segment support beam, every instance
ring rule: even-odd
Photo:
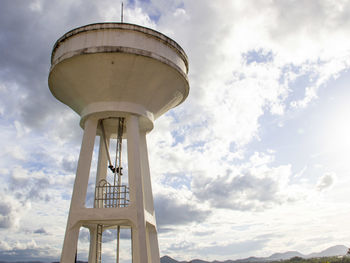
[[[144,132],[140,132],[140,144],[141,164],[142,172],[144,203],[145,201],[145,208],[147,212],[154,216],[154,206],[152,190],[150,173],[148,155],[147,145],[146,138],[146,132],[142,131]]]
[[[97,167],[96,179],[95,188],[95,196],[96,198],[96,194],[99,194],[98,199],[101,201],[94,201],[94,208],[102,208],[103,206],[102,195],[103,195],[102,191],[98,191],[100,193],[96,193],[96,187],[100,185],[99,184],[101,180],[106,179],[107,173],[107,168],[108,164],[107,155],[106,149],[109,149],[110,134],[106,134],[106,138],[104,139],[102,135],[100,136],[99,149],[99,153]],[[106,144],[108,145],[106,147],[105,143]]]
[[[96,263],[97,244],[97,224],[92,224],[94,225],[89,226],[90,238],[90,243],[89,252],[88,263]]]
[[[75,254],[77,250],[77,245],[79,233],[80,225],[78,222],[78,218],[74,217],[72,212],[76,209],[85,207],[85,202],[87,190],[94,145],[98,120],[94,118],[89,118],[85,123],[84,132],[77,169],[72,196],[69,215],[66,230],[60,263],[70,263],[74,262]]]
[[[147,247],[149,252],[148,254],[149,256],[148,261],[150,263],[160,263],[160,258],[158,242],[157,234],[157,230],[155,225],[152,225],[147,223],[146,227],[147,237]]]
[[[106,179],[108,162],[107,159],[107,155],[106,150],[105,141],[102,135],[100,136],[99,145],[99,151],[97,167],[96,180],[95,187],[100,185],[99,184],[100,180]],[[97,243],[97,224],[95,225],[96,224],[89,226],[90,236],[90,242],[89,253],[88,262],[91,263],[96,263]],[[101,200],[97,206],[96,202],[98,201],[94,201],[94,208],[98,207],[102,207],[103,203],[103,201]],[[109,135],[106,135],[107,146],[107,150],[109,147],[109,139],[110,141]],[[99,198],[100,199],[102,199],[102,192],[101,191]],[[96,187],[95,190],[95,197],[96,195]]]
[[[132,232],[132,237],[133,263],[143,263],[148,257],[147,249],[146,232],[146,224],[144,212],[143,183],[141,162],[140,139],[139,122],[139,118],[135,115],[129,115],[126,123],[128,158],[129,185],[130,187],[130,197],[131,205],[136,207],[136,222],[134,222]]]

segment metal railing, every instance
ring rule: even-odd
[[[96,187],[95,194],[95,208],[110,208],[127,207],[130,201],[129,198],[129,188],[125,185],[112,185],[105,180],[103,178]]]

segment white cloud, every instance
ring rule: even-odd
[[[5,250],[6,251],[11,249],[10,245],[5,241],[0,240],[0,248],[1,250]]]
[[[16,135],[17,139],[19,137],[25,136],[24,135],[29,133],[30,129],[24,126],[18,121],[14,121],[14,125],[16,129]]]
[[[20,225],[20,221],[21,219],[25,214],[30,206],[21,202],[16,199],[8,192],[9,193],[0,193],[0,228],[3,229],[18,229]]]
[[[36,1],[32,1],[29,6],[30,9],[34,11],[41,12],[42,10],[42,1],[38,0],[34,0]]]
[[[9,155],[13,158],[22,161],[26,159],[27,157],[23,149],[18,145],[15,146],[7,147],[2,155]]]
[[[157,224],[162,227],[187,224],[193,222],[199,223],[205,221],[206,218],[212,213],[208,210],[201,209],[190,194],[190,198],[184,200],[183,195],[183,191],[176,191],[168,187],[165,195],[165,193],[155,195],[154,201],[155,199],[155,207],[157,218]]]
[[[290,166],[270,167],[265,164],[271,162],[271,157],[260,158],[256,152],[251,158],[251,163],[243,164],[241,168],[232,170],[228,169],[224,174],[208,174],[195,177],[192,183],[192,189],[196,197],[202,201],[208,201],[212,208],[226,208],[235,210],[248,211],[264,210],[273,206],[285,203],[293,199],[288,194],[288,185],[291,174]]]
[[[317,190],[322,191],[330,188],[334,183],[336,177],[334,173],[327,173],[325,174],[319,178],[319,179],[316,186],[317,188]]]

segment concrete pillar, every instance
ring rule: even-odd
[[[99,147],[99,151],[97,167],[96,180],[95,186],[99,185],[100,180],[105,179],[106,179],[108,162],[107,158],[107,154],[105,145],[105,141],[102,135],[100,136]],[[95,263],[96,261],[96,256],[97,248],[96,250],[97,240],[97,225],[98,224],[89,226],[90,236],[90,242],[89,253],[88,262],[91,263]],[[102,207],[103,201],[99,201],[99,205],[96,204],[96,201],[94,201],[94,207]],[[109,148],[109,144],[110,136],[106,134],[107,149]],[[98,197],[102,198],[102,191],[100,191],[100,196]],[[95,188],[95,197],[97,193]]]
[[[105,141],[102,135],[100,137],[99,147],[99,151],[97,167],[96,180],[95,187],[99,186],[100,179],[101,180],[106,179],[107,173],[108,159],[106,150]],[[97,208],[102,208],[103,206],[103,201],[98,201],[98,204],[96,203],[97,201],[94,201],[94,207]],[[106,137],[107,149],[109,149],[110,134],[106,134]],[[103,195],[101,188],[98,194],[96,191],[96,187],[95,189],[95,197],[97,193],[98,195],[99,193],[99,198],[101,199]]]
[[[90,243],[89,252],[88,263],[96,263],[96,255],[97,249],[96,251],[97,237],[97,224],[96,224],[89,226],[90,236]]]
[[[147,262],[148,256],[146,237],[146,224],[144,210],[143,185],[142,176],[140,142],[139,120],[138,116],[134,115],[130,115],[127,119],[126,125],[127,139],[128,161],[129,184],[130,190],[130,199],[131,205],[136,208],[136,221],[132,227],[132,243],[133,263],[140,263]]]
[[[152,215],[155,223],[155,215],[153,197],[152,191],[150,171],[149,166],[147,145],[146,136],[146,132],[140,132],[140,145],[142,165],[143,190],[145,207],[146,211]],[[148,262],[157,263],[161,262],[160,261],[159,249],[158,242],[156,225],[151,224],[146,222],[146,237],[148,253]]]
[[[106,149],[105,142],[102,135],[100,137],[99,147],[99,151],[97,167],[96,182],[96,187],[101,179],[106,179],[108,163],[108,161]],[[107,149],[109,149],[110,134],[106,134]]]
[[[85,202],[87,190],[94,145],[98,120],[94,118],[89,118],[85,123],[84,132],[77,169],[73,190],[70,209],[66,230],[65,235],[61,258],[60,263],[70,263],[74,262],[75,256],[77,250],[77,246],[80,226],[81,226],[77,218],[74,218],[72,211],[78,208],[82,208],[85,206]]]
[[[156,263],[160,263],[159,247],[158,244],[157,231],[156,226],[147,223],[146,228],[147,238],[147,242],[149,254],[149,260],[148,262]]]
[[[140,143],[141,165],[142,170],[143,188],[143,192],[144,196],[145,208],[151,215],[154,215],[154,206],[152,190],[150,173],[148,155],[147,145],[146,138],[146,132],[140,132]]]

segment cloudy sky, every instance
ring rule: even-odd
[[[350,1],[318,0],[225,0],[124,0],[124,21],[152,28],[170,36],[183,47],[189,58],[190,94],[185,102],[157,120],[154,129],[148,136],[149,154],[158,227],[160,252],[179,260],[198,258],[209,260],[235,259],[251,256],[268,256],[273,253],[295,250],[308,254],[338,244],[350,246],[350,178],[349,174],[350,150]],[[97,22],[120,21],[120,0],[0,0],[0,249],[0,260],[40,260],[49,262],[59,260],[82,135],[78,116],[50,94],[47,83],[52,48],[56,40],[66,32],[76,27]],[[115,256],[115,234],[107,231],[104,246],[106,262]],[[88,249],[88,232],[82,228],[79,241],[79,259],[85,260]],[[122,241],[121,262],[130,262],[130,245],[125,231]],[[91,204],[93,185],[91,180],[87,204]],[[96,170],[93,166],[91,178]]]

